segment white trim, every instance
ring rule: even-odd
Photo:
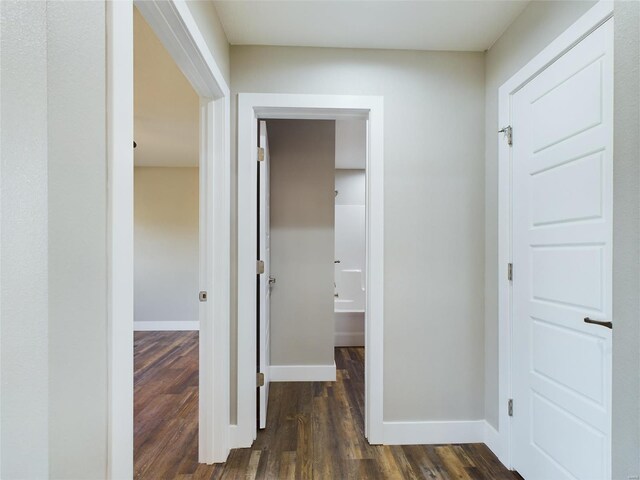
[[[241,443],[239,437],[239,430],[237,425],[233,424],[234,425],[229,425],[229,444],[231,449],[240,448],[242,448]]]
[[[475,421],[429,421],[423,422],[419,421],[413,422],[408,421],[400,422],[384,422],[384,445],[411,445],[444,444],[484,443],[499,459],[501,455],[500,448],[500,440],[498,431],[485,420]]]
[[[255,371],[256,361],[256,321],[255,240],[257,235],[256,188],[256,159],[257,118],[317,119],[334,119],[348,117],[368,118],[367,127],[368,149],[366,174],[367,188],[367,272],[366,285],[367,299],[365,323],[366,338],[365,361],[365,433],[371,444],[380,444],[383,440],[383,366],[384,230],[383,226],[384,204],[383,97],[372,96],[276,94],[263,94],[241,93],[238,97],[238,387],[237,391],[238,403],[238,446],[250,447],[257,434],[256,419]]]
[[[411,445],[434,444],[453,444],[476,443],[484,442],[485,420],[475,421],[422,421],[384,422],[384,445]]]
[[[334,347],[363,347],[365,344],[365,332],[364,331],[360,332],[335,332],[334,337]]]
[[[184,0],[136,0],[135,4],[201,98],[201,147],[200,164],[201,188],[201,212],[205,215],[206,245],[201,245],[200,289],[210,292],[208,303],[201,307],[200,330],[200,362],[199,461],[209,463],[226,461],[229,451],[229,284],[230,260],[230,109],[229,88]],[[109,280],[109,379],[108,454],[107,479],[133,478],[133,150],[133,1],[123,0],[118,2],[107,2],[107,66],[108,144],[109,252],[108,256]]]
[[[198,320],[194,321],[134,321],[133,327],[135,331],[198,331],[200,322]]]
[[[133,152],[132,148],[133,136],[133,9],[130,1],[106,2],[107,32],[107,165],[108,187],[108,249],[107,253],[108,287],[108,376],[107,479],[133,478],[133,310]]]
[[[484,442],[487,446],[499,459],[504,456],[502,450],[502,444],[499,432],[490,424],[485,420],[484,431]]]
[[[218,99],[229,95],[229,88],[198,26],[189,9],[185,0],[133,0],[135,5],[152,29],[199,96]]]
[[[512,299],[511,285],[506,276],[506,269],[512,258],[511,229],[511,205],[512,201],[511,186],[511,150],[505,141],[499,141],[498,156],[498,273],[498,329],[499,345],[498,349],[499,363],[499,418],[498,439],[492,439],[494,452],[505,466],[512,468],[511,433],[511,422],[506,408],[508,400],[511,396],[511,319]],[[606,21],[613,16],[613,2],[601,0],[499,88],[499,121],[495,131],[511,123],[511,97],[542,71]],[[516,131],[514,138],[518,139]]]
[[[336,367],[335,362],[331,365],[273,365],[269,366],[270,382],[331,382],[336,381]]]

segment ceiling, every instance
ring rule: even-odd
[[[134,164],[138,166],[179,167],[198,166],[199,156],[199,98],[173,60],[137,9],[134,9],[134,136],[137,146],[134,150]]]
[[[461,1],[451,0],[429,1],[402,1],[398,0],[372,1],[347,0],[341,1],[271,1],[218,0],[214,2],[229,42],[233,45],[263,45],[428,50],[461,51],[484,51],[492,45],[526,6],[528,1],[491,0]]]

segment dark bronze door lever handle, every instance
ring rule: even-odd
[[[613,326],[611,321],[601,321],[590,319],[589,317],[585,317],[583,322],[590,324],[599,325],[607,328],[612,329]]]

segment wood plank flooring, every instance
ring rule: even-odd
[[[520,477],[506,469],[484,444],[421,446],[370,446],[363,436],[364,396],[364,348],[336,348],[337,382],[275,383],[271,385],[267,428],[260,432],[252,448],[233,450],[226,464],[210,466],[197,464],[198,354],[198,332],[135,332],[135,475],[137,479],[179,479],[183,480],[216,479],[406,479],[514,480]]]

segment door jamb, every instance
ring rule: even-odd
[[[107,479],[133,478],[133,148],[133,4],[137,7],[201,98],[200,145],[200,213],[206,232],[200,232],[200,288],[209,292],[209,299],[200,315],[200,364],[199,461],[204,463],[225,462],[229,452],[229,358],[230,198],[230,91],[214,58],[184,0],[124,1],[106,3],[107,17],[107,116],[108,224],[108,400]]]
[[[264,118],[333,120],[347,117],[367,119],[367,143],[366,194],[367,264],[365,324],[365,432],[371,444],[383,444],[383,358],[384,232],[383,97],[374,96],[281,94],[240,93],[238,97],[238,338],[237,403],[238,421],[233,437],[233,448],[250,447],[257,435],[256,420],[255,370],[256,360],[256,328],[255,240],[257,235],[256,188],[256,172],[257,150],[254,145],[257,132],[257,119]]]
[[[512,426],[507,407],[512,394],[512,379],[511,375],[512,355],[512,285],[507,276],[507,268],[512,259],[512,151],[506,140],[500,140],[498,147],[498,343],[498,377],[499,423],[497,443],[489,446],[505,466],[512,469]],[[512,96],[550,65],[613,16],[613,2],[601,0],[588,11],[499,88],[498,98],[499,108],[497,130],[511,124],[511,105]],[[514,135],[514,141],[517,141],[517,131]]]

